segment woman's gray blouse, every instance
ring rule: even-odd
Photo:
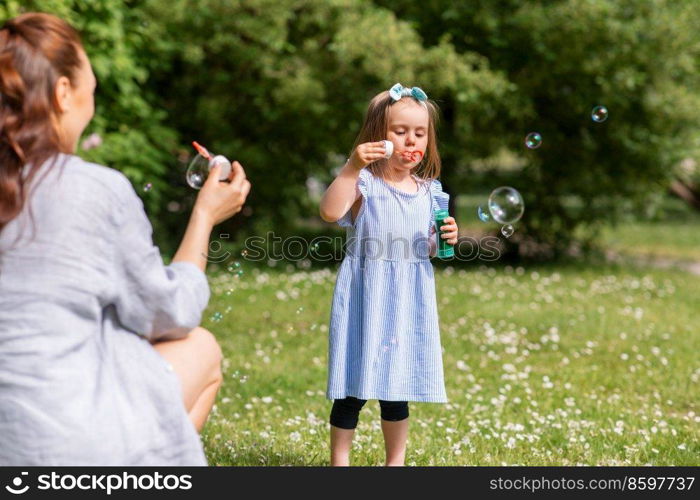
[[[199,435],[186,414],[178,376],[149,341],[181,338],[198,325],[210,294],[206,275],[193,264],[178,261],[166,267],[152,240],[152,230],[142,203],[123,173],[81,160],[78,156],[58,155],[55,164],[44,163],[31,189],[28,206],[0,232],[0,465],[207,465]]]

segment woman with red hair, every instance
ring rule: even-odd
[[[74,154],[78,140],[94,113],[95,77],[77,32],[65,22],[48,14],[28,13],[4,22],[0,37],[0,465],[207,465],[198,434],[212,408],[221,380],[221,350],[211,333],[197,326],[210,295],[204,270],[211,228],[239,212],[251,187],[241,166],[234,162],[230,182],[219,182],[220,165],[214,168],[198,195],[183,240],[170,265],[165,266],[151,238],[152,229],[139,199],[128,180],[119,171],[86,162]]]

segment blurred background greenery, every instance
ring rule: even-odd
[[[98,80],[96,117],[85,134],[99,133],[102,144],[77,154],[124,171],[142,196],[163,253],[172,253],[181,236],[196,193],[184,183],[184,172],[193,152],[192,139],[243,164],[254,187],[244,213],[218,228],[238,241],[251,234],[327,234],[338,230],[318,218],[318,191],[333,179],[333,170],[342,164],[357,133],[369,98],[397,82],[421,87],[441,105],[440,150],[444,160],[443,183],[457,201],[458,221],[465,231],[497,234],[499,227],[480,224],[474,210],[498,185],[514,185],[525,198],[526,214],[507,243],[511,256],[553,259],[599,246],[615,249],[617,234],[639,249],[638,233],[655,220],[668,221],[659,234],[681,235],[694,259],[697,242],[684,224],[700,206],[700,71],[700,3],[693,0],[463,0],[388,1],[348,0],[0,0],[0,19],[28,11],[57,13],[79,29]],[[542,134],[544,144],[533,151],[524,147],[524,136],[533,130]],[[591,121],[590,112],[595,105],[606,105],[611,115],[603,124]]]

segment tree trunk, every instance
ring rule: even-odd
[[[687,183],[679,179],[674,179],[669,188],[671,193],[685,201],[696,210],[700,210],[700,190],[698,186]]]

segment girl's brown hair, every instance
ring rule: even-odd
[[[388,91],[382,91],[371,100],[364,118],[363,124],[353,146],[353,152],[358,145],[368,142],[377,142],[385,139],[388,129],[388,118],[390,107],[397,102],[392,99]],[[412,97],[406,96],[401,99],[411,99],[418,104],[425,105],[428,111],[429,120],[427,149],[421,162],[414,168],[412,173],[425,180],[430,180],[439,178],[441,171],[441,161],[437,146],[437,136],[436,129],[439,116],[439,111],[436,103],[431,100],[419,101]],[[366,167],[375,175],[383,176],[384,168],[387,163],[386,158],[372,163]]]
[[[77,73],[81,65],[80,52],[82,45],[77,31],[64,21],[52,15],[40,13],[26,13],[5,22],[0,31],[0,231],[20,213],[27,200],[27,188],[43,164],[62,150],[61,139],[58,127],[59,107],[54,90],[58,79],[64,75],[75,86]],[[24,165],[29,165],[29,170],[23,175]]]

